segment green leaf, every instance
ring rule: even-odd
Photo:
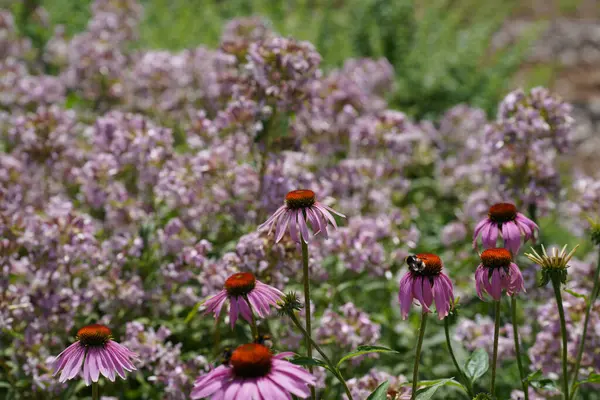
[[[474,351],[466,362],[465,365],[465,373],[472,383],[484,375],[487,371],[489,367],[489,356],[486,350],[480,348]]]
[[[544,377],[541,369],[538,369],[527,376],[524,380],[525,382],[530,384],[533,388],[547,390],[558,389],[555,381],[551,379]]]
[[[337,365],[338,368],[345,361],[352,358],[362,355],[372,353],[400,353],[392,349],[382,346],[373,345],[371,346],[360,346],[354,351],[347,354],[341,358]]]
[[[540,369],[537,370],[529,374],[523,381],[526,383],[527,383],[531,382],[535,380],[539,380],[543,375],[542,374],[542,370]]]
[[[583,294],[575,292],[575,291],[568,289],[564,289],[564,291],[578,298],[579,298],[583,299],[587,301],[587,296]]]
[[[577,382],[575,385],[575,387],[577,387],[582,384],[589,383],[600,383],[600,374],[592,373],[588,376],[588,377],[582,380]]]
[[[367,400],[387,400],[387,394],[389,385],[389,381],[386,381],[382,383],[367,397]]]
[[[299,356],[301,357],[296,357],[290,360],[290,362],[296,365],[307,366],[316,366],[325,368],[329,370],[330,370],[329,365],[324,362],[324,361],[308,357]]]
[[[208,299],[207,297],[206,299],[202,300],[195,305],[194,306],[187,316],[184,322],[186,324],[188,324],[195,316],[199,311],[199,310],[202,306]]]
[[[437,381],[437,383],[431,385],[431,386],[419,389],[416,394],[415,400],[428,400],[432,399],[436,391],[441,387],[453,381],[452,377],[447,379],[442,379]]]

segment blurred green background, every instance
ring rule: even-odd
[[[257,14],[268,19],[277,32],[312,42],[323,56],[325,70],[341,66],[346,59],[353,57],[385,57],[394,65],[398,83],[390,104],[418,118],[434,118],[453,105],[464,102],[483,108],[492,116],[501,97],[516,85],[515,77],[520,70],[518,84],[527,87],[539,85],[549,86],[558,66],[549,63],[522,68],[532,44],[556,17],[580,18],[582,14],[588,18],[597,0],[506,0],[501,2],[473,0],[236,0],[140,0],[144,7],[144,19],[140,29],[140,40],[135,43],[136,48],[178,50],[202,45],[213,48],[218,46],[223,25],[232,18]],[[43,42],[51,33],[28,28],[25,16],[33,4],[40,4],[48,11],[51,25],[63,24],[69,36],[84,30],[90,15],[91,0],[0,0],[0,4],[12,8],[23,31]],[[517,40],[502,48],[492,46],[492,38],[507,21],[522,18],[531,22]]]

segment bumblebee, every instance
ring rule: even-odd
[[[224,349],[221,355],[221,364],[224,365],[228,365],[232,356],[233,350],[230,348],[228,347]]]
[[[273,347],[272,336],[268,334],[260,334],[255,338],[255,343],[260,344],[266,347],[271,348]]]
[[[406,258],[406,263],[411,271],[415,272],[420,273],[424,270],[426,266],[423,260],[414,255],[411,255]]]

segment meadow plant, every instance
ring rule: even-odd
[[[281,36],[269,22],[257,16],[234,19],[225,26],[218,48],[199,47],[170,51],[136,47],[144,8],[135,0],[92,1],[89,24],[75,36],[59,26],[37,58],[30,55],[31,41],[20,36],[10,11],[0,10],[0,397],[9,399],[112,397],[178,400],[193,398],[245,400],[296,398],[365,400],[432,399],[564,399],[591,398],[599,381],[599,259],[600,179],[581,170],[558,166],[573,149],[571,106],[545,88],[511,91],[500,103],[494,120],[470,104],[455,105],[437,120],[415,120],[411,116],[429,113],[393,109],[387,102],[398,88],[400,57],[348,59],[336,69],[324,70],[318,49],[308,42]],[[544,245],[521,256],[524,243]],[[541,287],[534,286],[537,271],[528,261],[540,265]],[[501,312],[501,303],[510,301],[510,315]]]

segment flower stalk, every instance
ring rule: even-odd
[[[312,338],[305,329],[297,318],[294,312],[292,311],[286,313],[290,318],[294,324],[301,332],[307,340],[311,342],[312,345],[317,351],[321,356],[325,362],[329,367],[329,369],[334,375],[342,385],[347,396],[349,400],[353,400],[352,394],[347,385],[346,382],[338,368],[332,362],[329,358],[320,347]]]
[[[448,349],[450,355],[453,363],[465,385],[469,396],[469,398],[473,398],[474,394],[470,380],[466,377],[464,373],[460,367],[455,356],[452,346],[449,333],[449,321],[447,317],[444,320],[445,336]]]
[[[525,379],[524,370],[521,356],[519,338],[518,332],[517,309],[517,301],[516,296],[512,295],[511,298],[511,315],[512,319],[513,333],[515,345],[515,350],[520,377],[524,394],[524,400],[529,400],[528,391],[528,384]]]
[[[562,382],[564,399],[569,400],[569,390],[568,367],[567,361],[568,357],[567,338],[566,324],[564,310],[561,293],[561,281],[556,276],[551,279],[555,295],[560,321],[562,344],[562,376],[563,384]]]
[[[92,400],[98,400],[100,399],[99,394],[99,386],[98,382],[93,382],[92,385]]]
[[[573,372],[573,378],[571,388],[572,398],[574,398],[576,390],[576,385],[584,349],[587,332],[591,311],[592,308],[598,296],[600,288],[599,289],[600,281],[600,244],[599,247],[599,251],[597,267],[595,272],[593,288],[588,299],[582,334]]]
[[[500,320],[500,301],[495,301],[495,315],[494,338],[493,349],[492,372],[490,390],[491,395],[495,397],[495,383],[497,367],[498,347],[499,332]]]
[[[418,383],[418,375],[420,360],[422,345],[427,322],[428,313],[425,311],[422,313],[421,322],[419,330],[419,336],[417,344],[413,370],[412,389],[411,400],[413,400],[416,398],[416,394]]]
[[[313,342],[311,334],[312,333],[311,318],[310,286],[309,268],[308,261],[309,263],[308,246],[304,240],[301,240],[302,253],[303,273],[304,296],[305,310],[305,325],[306,329],[305,342],[307,350],[307,356],[312,359],[312,344]],[[316,395],[314,387],[311,387],[312,400],[316,400]],[[313,373],[313,367],[309,365],[309,371]]]

